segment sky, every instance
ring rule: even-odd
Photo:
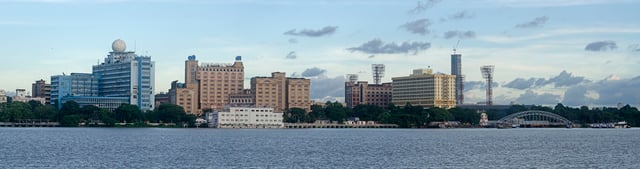
[[[382,82],[390,82],[392,77],[407,76],[414,69],[431,67],[435,72],[450,73],[450,55],[454,47],[462,56],[463,73],[465,77],[465,103],[473,104],[485,100],[485,84],[479,69],[484,65],[494,65],[494,104],[522,104],[553,105],[560,103],[570,106],[615,106],[619,103],[640,106],[640,12],[640,1],[628,0],[426,0],[312,0],[274,0],[270,1],[248,0],[134,0],[0,0],[0,88],[10,92],[18,88],[31,89],[31,83],[40,79],[50,80],[50,76],[74,72],[91,72],[91,66],[104,60],[114,40],[121,39],[127,43],[127,50],[152,57],[156,64],[155,93],[166,92],[173,80],[184,81],[184,62],[189,55],[196,55],[199,62],[214,63],[233,63],[235,56],[242,56],[245,67],[245,88],[249,88],[248,81],[253,76],[270,76],[270,72],[286,72],[287,76],[309,78],[312,82],[311,99],[322,101],[344,99],[344,74],[359,74],[359,80],[372,82],[371,64],[386,64],[386,70]]]

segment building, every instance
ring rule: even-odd
[[[229,103],[228,105],[232,107],[251,107],[255,106],[254,94],[251,91],[251,89],[243,89],[242,92],[233,94],[231,94],[229,99]]]
[[[159,93],[154,96],[155,102],[154,100],[154,104],[156,107],[162,104],[165,104],[170,103],[170,98],[168,93],[161,92]]]
[[[94,76],[98,77],[99,95],[105,97],[124,97],[128,98],[128,104],[137,105],[141,111],[149,110],[153,110],[155,102],[154,96],[155,70],[155,62],[151,61],[151,58],[147,56],[139,56],[132,51],[126,51],[126,45],[123,40],[117,39],[112,44],[112,50],[102,63],[93,66],[92,70]]]
[[[28,96],[26,90],[24,89],[16,89],[16,95],[12,98],[12,102],[25,102],[36,101],[42,103],[40,104],[45,104],[45,98],[34,97]]]
[[[0,89],[0,103],[5,103],[7,102],[7,98],[6,93],[4,90]]]
[[[357,82],[353,81],[349,81],[345,83],[345,100],[347,107],[352,108],[356,107],[358,105],[374,105],[385,108],[391,103],[392,97],[392,83],[373,84],[369,84],[365,81],[359,81]]]
[[[41,79],[32,84],[32,97],[44,98],[45,100],[45,104],[50,104],[50,95],[51,89],[50,84],[46,84],[45,80]]]
[[[299,108],[307,110],[305,111],[310,111],[310,79],[298,78],[287,78],[284,72],[273,72],[271,77],[255,77],[251,78],[251,91],[254,95],[254,99],[256,107],[265,107],[274,108],[275,111],[284,111],[291,108]]]
[[[275,112],[273,108],[258,108],[236,107],[231,107],[224,111],[219,111],[208,113],[209,126],[215,128],[284,128],[283,117],[283,112]]]
[[[57,75],[51,76],[51,90],[50,94],[51,100],[50,104],[60,108],[64,102],[62,102],[63,98],[67,97],[64,101],[74,100],[71,98],[78,97],[98,97],[98,79],[91,74],[87,73],[72,73],[69,75],[64,74],[62,75]]]
[[[170,87],[168,95],[169,101],[169,103],[173,104],[178,105],[184,108],[185,112],[188,114],[200,115],[201,111],[199,111],[198,106],[198,97],[197,88],[195,89],[191,88],[187,88],[186,84],[184,83],[180,83],[177,81],[173,81],[171,84],[171,89]]]
[[[455,107],[455,85],[454,83],[455,75],[448,75],[440,73],[434,74],[431,69],[415,69],[410,76],[392,78],[393,83],[392,90],[392,102],[396,105],[404,105],[408,103],[414,106],[432,107],[451,108]]]
[[[464,77],[462,73],[462,55],[460,54],[456,54],[454,48],[454,52],[455,53],[451,54],[451,75],[455,75],[455,92],[456,104],[460,105],[465,103],[464,102],[464,87],[463,85],[464,81]]]
[[[68,101],[74,101],[80,105],[81,107],[90,105],[111,110],[114,110],[122,104],[129,104],[129,97],[105,97],[99,95],[99,79],[92,74],[86,73],[72,73],[69,75],[64,74],[62,75],[55,75],[51,77],[51,102],[50,104],[61,108],[64,103]]]
[[[212,63],[202,63],[198,64],[197,58],[193,55],[188,58],[185,64],[185,87],[196,91],[198,99],[197,101],[199,112],[203,112],[209,110],[222,110],[229,102],[229,95],[242,92],[244,85],[244,67],[240,56],[237,56],[234,63],[230,64]]]

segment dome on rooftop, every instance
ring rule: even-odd
[[[112,50],[115,52],[125,52],[126,48],[126,45],[124,41],[120,39],[115,40],[112,44]]]

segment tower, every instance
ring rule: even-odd
[[[464,88],[463,83],[464,79],[464,75],[462,75],[461,54],[457,54],[455,47],[453,50],[454,53],[451,56],[451,75],[455,75],[455,94],[456,104],[458,105],[463,104],[464,98],[464,92],[463,94]]]
[[[492,65],[485,65],[485,66],[480,67],[483,78],[486,80],[487,85],[486,92],[486,105],[490,106],[491,104],[492,106],[492,88],[493,78],[494,66]]]
[[[380,84],[381,80],[381,79],[384,75],[385,69],[385,65],[383,64],[372,64],[372,72],[374,83],[375,84]]]

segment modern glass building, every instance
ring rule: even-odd
[[[98,65],[93,65],[93,75],[99,79],[98,83],[100,96],[109,97],[125,97],[129,98],[129,104],[136,105],[142,110],[154,110],[154,91],[153,93],[155,78],[155,67],[154,69],[155,62],[151,61],[151,58],[147,56],[139,56],[131,51],[125,51],[126,47],[125,42],[119,39],[113,42],[112,47],[113,51],[105,58],[104,62]]]
[[[51,76],[51,104],[55,106],[56,104],[60,108],[64,102],[60,102],[66,97],[78,97],[83,96],[94,97],[98,96],[98,79],[91,74],[87,73],[72,73],[69,75],[57,75]],[[69,100],[68,98],[64,100]]]
[[[464,76],[462,73],[462,61],[461,54],[459,54],[453,53],[455,54],[451,54],[451,75],[455,75],[455,92],[456,104],[460,105],[464,103],[464,92],[463,94],[464,88],[463,84],[464,82]],[[454,51],[455,53],[455,48]]]
[[[112,47],[113,51],[105,58],[104,62],[93,66],[93,71],[91,74],[87,73],[73,73],[70,75],[57,75],[51,77],[51,105],[57,105],[59,109],[64,102],[73,100],[82,106],[87,105],[92,105],[112,110],[124,103],[138,106],[142,111],[154,109],[154,63],[150,57],[137,55],[131,51],[126,51],[126,46],[123,40],[118,39],[112,43]]]

